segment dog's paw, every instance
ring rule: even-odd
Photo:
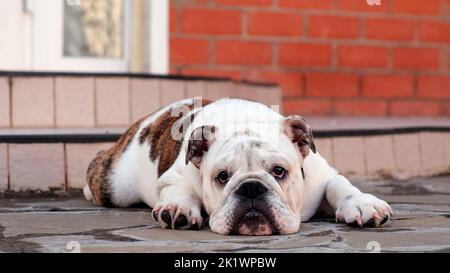
[[[179,204],[171,203],[159,203],[152,211],[152,215],[155,220],[158,221],[162,228],[183,229],[201,229],[203,225],[203,220],[199,208],[187,206]]]
[[[384,201],[370,194],[361,193],[356,195],[349,196],[339,204],[336,213],[336,222],[344,222],[352,226],[367,227],[378,227],[388,222],[393,212],[392,208]]]

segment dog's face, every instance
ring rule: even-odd
[[[315,151],[311,133],[308,126],[300,116],[286,118],[280,126],[279,139],[275,142],[265,140],[249,132],[239,134],[239,132],[231,137],[216,139],[212,136],[221,128],[209,127],[205,126],[197,129],[193,132],[188,148],[187,158],[200,169],[202,180],[203,204],[210,217],[209,224],[213,231],[222,234],[264,235],[279,234],[288,234],[298,231],[300,224],[301,194],[303,181],[301,168],[303,159],[308,153],[311,148]]]

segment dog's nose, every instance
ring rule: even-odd
[[[267,189],[262,183],[258,182],[248,182],[244,183],[240,186],[239,187],[235,193],[239,196],[249,199],[255,199],[267,192]]]

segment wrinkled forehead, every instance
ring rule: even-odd
[[[250,163],[271,163],[271,161],[280,161],[288,163],[290,162],[295,163],[297,155],[294,150],[290,141],[286,142],[285,147],[279,143],[274,144],[268,141],[259,139],[258,137],[250,135],[237,135],[237,136],[219,141],[213,145],[207,155],[208,156],[213,157],[213,160],[205,160],[210,164],[210,168],[215,167],[212,165],[237,166],[249,166]]]
[[[218,151],[223,152],[234,150],[239,150],[243,152],[250,152],[254,150],[265,150],[268,152],[276,152],[276,147],[266,141],[259,139],[257,135],[237,135],[233,137],[224,140],[220,146],[218,146]]]

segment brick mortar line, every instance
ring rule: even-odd
[[[255,35],[241,36],[244,34],[220,34],[198,33],[171,33],[170,38],[201,39],[206,40],[214,36],[214,38],[220,41],[233,41],[264,42],[269,43],[273,42],[280,43],[294,43],[317,44],[331,44],[332,42],[336,42],[340,45],[385,46],[392,46],[395,48],[402,48],[406,47],[411,48],[428,48],[441,49],[442,47],[446,48],[450,48],[450,43],[441,42],[425,41],[408,40],[394,40],[372,39],[365,37],[362,39],[358,37],[352,38],[326,38],[303,36],[277,36]]]
[[[417,46],[421,43],[420,38],[420,21],[416,19],[417,20],[411,20],[413,24],[413,33],[412,44],[416,46]]]
[[[158,92],[158,103],[159,107],[162,107],[162,84],[160,79],[158,79],[157,81],[156,79],[156,83]]]
[[[356,73],[357,79],[357,96],[355,97],[359,98],[364,97],[364,80],[362,75],[360,74],[362,73],[358,73],[357,75]]]
[[[280,67],[284,70],[288,72],[326,72],[342,74],[353,74],[359,72],[369,74],[387,74],[385,75],[394,74],[405,74],[403,75],[414,74],[420,71],[420,76],[448,76],[449,72],[443,73],[437,70],[431,71],[433,70],[425,70],[421,71],[404,69],[395,69],[394,71],[390,71],[384,68],[349,68],[339,67],[335,69],[331,67],[311,67],[307,68],[297,67]]]
[[[9,120],[8,120],[10,128],[11,127],[13,127],[13,77],[8,77],[8,85],[9,107]]]
[[[132,105],[133,96],[132,95],[132,79],[128,78],[127,77],[128,82],[127,86],[128,90],[128,99],[129,97],[128,105],[129,109],[128,110],[129,119],[128,120],[129,124],[132,124],[133,120],[132,111],[133,106]]]
[[[419,154],[422,155],[422,143],[421,132],[419,132],[415,135],[417,135],[418,141],[418,146]],[[420,167],[422,171],[424,169],[424,165],[422,156],[419,156]]]
[[[52,98],[53,106],[52,117],[53,127],[56,128],[58,127],[57,120],[57,93],[59,92],[56,92],[56,81],[57,77],[55,77],[51,77],[52,87]],[[65,77],[58,77],[59,78],[61,79]]]
[[[288,72],[311,73],[326,73],[351,74],[361,72],[359,73],[386,75],[407,75],[430,76],[450,76],[450,71],[443,72],[438,70],[426,70],[404,69],[396,69],[392,71],[388,70],[385,68],[350,68],[340,67],[334,68],[330,66],[328,67],[308,67],[282,66],[278,65],[275,69],[271,64],[264,65],[246,64],[240,65],[242,64],[218,64],[213,66],[213,67],[202,64],[173,64],[172,68],[191,69],[199,69],[212,68],[218,70],[232,70],[238,72],[245,69],[252,68],[257,68],[260,70],[272,72],[283,72],[290,73]]]
[[[300,36],[307,37],[309,36],[310,25],[310,22],[309,13],[307,12],[306,11],[304,15],[302,15],[302,22],[303,26],[302,31],[303,34]]]
[[[10,174],[11,172],[10,167],[11,169],[10,162],[10,144],[6,144],[6,155],[7,173],[7,188],[9,192],[11,189],[11,179]]]
[[[354,11],[346,9],[338,9],[337,6],[329,9],[301,8],[295,8],[275,6],[252,6],[248,5],[244,6],[234,5],[235,6],[212,3],[207,5],[200,3],[187,3],[182,5],[175,5],[183,12],[184,9],[195,9],[217,11],[232,11],[244,13],[253,12],[264,12],[285,13],[304,14],[305,12],[309,12],[313,15],[329,15],[347,17],[381,18],[398,19],[412,19],[416,18],[420,19],[441,21],[446,22],[450,22],[449,16],[441,13],[435,15],[425,14],[418,14],[403,12],[396,12],[388,9],[388,12],[378,11]]]
[[[448,74],[432,73],[424,73],[418,74],[413,71],[390,71],[368,70],[346,70],[340,69],[336,70],[332,69],[290,69],[272,69],[271,70],[272,66],[268,66],[262,72],[275,73],[284,73],[288,74],[292,73],[305,74],[303,73],[312,74],[322,74],[326,75],[331,74],[341,74],[343,75],[360,74],[363,78],[367,76],[410,76],[419,78],[424,77],[448,77]],[[227,73],[227,72],[244,74],[240,75],[245,79],[245,72],[252,71],[256,66],[228,67],[230,66],[224,67],[220,66],[218,67],[213,67],[213,72],[215,71]],[[175,69],[191,69],[195,70],[198,69],[200,70],[209,68],[202,66],[189,67],[181,66],[176,66]]]
[[[280,49],[279,48],[279,44],[275,43],[273,43],[272,46],[272,66],[273,68],[277,68],[280,61],[279,60],[279,53]]]
[[[283,96],[283,100],[291,101],[296,100],[302,100],[304,99],[322,101],[327,101],[350,102],[406,102],[413,103],[417,102],[424,103],[432,103],[437,104],[450,102],[450,99],[429,98],[419,97],[376,97],[360,96],[356,97],[334,96],[313,96],[307,95],[307,91],[301,96],[294,96],[290,95],[286,96]]]
[[[359,32],[359,36],[357,40],[361,41],[365,40],[367,34],[366,31],[366,19],[364,18],[359,18],[359,26],[358,24]]]
[[[182,14],[181,14],[179,6],[175,5],[174,10],[175,8],[175,32],[180,33],[181,31],[180,29],[182,25],[182,17],[181,19]],[[169,17],[170,15],[170,9],[169,11]],[[170,17],[169,19],[169,25],[170,23]],[[169,4],[169,9],[171,8]],[[169,26],[170,28],[170,25]],[[170,33],[170,30],[169,31]]]
[[[97,77],[93,77],[93,92],[92,96],[94,109],[93,110],[93,118],[94,126],[98,127],[99,125],[97,109],[97,103],[98,99],[97,90]]]
[[[439,60],[439,70],[444,73],[445,72],[447,72],[447,66],[448,50],[450,47],[446,46],[441,46],[438,56]],[[449,34],[450,36],[450,33]]]
[[[308,90],[307,85],[307,78],[306,74],[302,73],[301,76],[301,96],[306,96]],[[284,97],[283,98],[284,100]]]
[[[394,13],[393,9],[394,11],[394,6],[393,1],[387,1],[387,10],[389,14],[393,14]]]
[[[392,135],[391,139],[391,143],[393,150],[393,156],[395,168],[399,173],[402,171],[397,160],[398,155],[397,157],[396,146],[395,135]]]
[[[63,143],[63,152],[64,170],[64,186],[66,191],[70,190],[69,189],[68,172],[67,152],[67,144],[65,143]]]
[[[446,57],[445,55],[446,61],[446,72],[450,72],[450,48],[446,48]]]
[[[216,64],[216,58],[217,60],[216,51],[216,41],[215,37],[210,37],[208,40],[208,59],[209,57],[208,64],[206,64],[210,67],[214,67]]]
[[[448,8],[450,8],[450,3],[447,5],[444,0],[440,1],[439,6],[440,16],[445,17],[447,12],[449,12]]]
[[[387,59],[386,70],[392,73],[393,72],[396,70],[394,66],[394,48],[390,46],[390,47],[387,48]]]
[[[334,69],[338,69],[339,67],[339,47],[338,43],[334,42],[332,42],[331,45],[331,67]]]
[[[333,138],[329,138],[331,143],[331,154],[333,165],[335,165],[335,156],[334,151],[335,147]]]
[[[244,39],[246,39],[249,35],[249,29],[248,31],[249,25],[249,18],[248,13],[242,13],[241,16],[241,34]]]
[[[338,8],[338,1],[340,0],[331,0],[331,9],[333,10],[337,10]]]
[[[392,101],[390,100],[386,100],[386,114],[387,116],[391,116],[392,114]]]
[[[443,116],[447,116],[446,109],[446,103],[444,102],[440,102],[438,111],[438,115]]]
[[[413,95],[414,97],[418,97],[419,85],[419,76],[417,72],[413,73],[412,72],[413,80]]]
[[[363,149],[363,164],[364,166],[363,175],[367,177],[368,175],[369,177],[369,170],[368,161],[367,159],[369,155],[368,155],[366,147],[368,145],[366,141],[366,137],[365,136],[361,136],[363,144],[362,151]]]

